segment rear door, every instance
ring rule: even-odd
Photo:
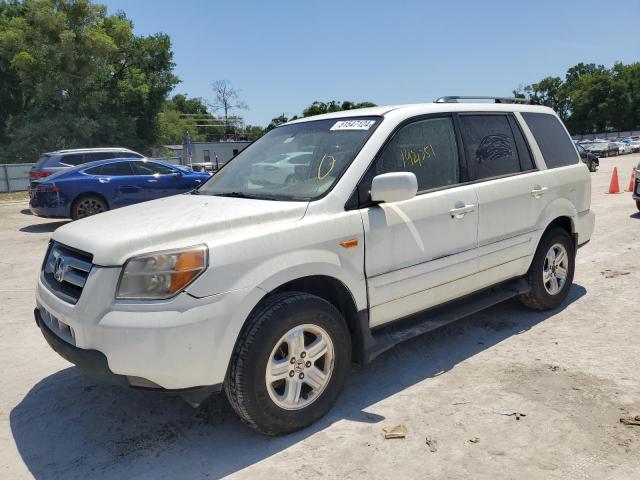
[[[545,172],[537,170],[516,118],[510,113],[465,113],[458,116],[470,180],[474,186],[479,204],[478,237],[478,271],[483,273],[477,277],[481,288],[523,273],[520,269],[531,252],[538,220],[549,199],[549,189]]]
[[[460,153],[452,115],[421,117],[407,123],[396,132],[377,156],[358,191],[368,191],[373,176],[388,172],[409,171],[417,176],[419,193],[408,201],[370,206],[361,210],[365,232],[365,266],[370,307],[370,323],[372,327],[412,314],[461,295],[461,280],[476,272],[476,241],[478,222],[477,199],[473,185],[462,185],[463,179]]]
[[[109,204],[110,208],[117,208],[141,202],[145,200],[145,194],[139,178],[134,173],[131,162],[125,161],[113,162],[91,168],[85,171],[86,174],[95,176],[97,184],[96,189],[105,196]]]

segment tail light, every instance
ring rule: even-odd
[[[60,191],[60,189],[54,184],[40,184],[36,186],[36,191],[39,192],[47,192],[56,193]]]
[[[52,172],[46,171],[31,171],[30,173],[30,177],[31,179],[35,179],[44,178],[49,176],[53,173]]]

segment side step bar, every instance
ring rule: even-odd
[[[368,363],[384,352],[402,342],[446,325],[526,292],[530,289],[525,279],[518,278],[472,294],[445,304],[405,318],[387,326],[383,326],[375,330],[365,329],[368,338],[364,338],[364,362]]]

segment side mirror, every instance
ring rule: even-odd
[[[394,172],[392,173],[387,173],[375,176],[373,179],[370,193],[372,201],[388,203],[408,200],[415,197],[418,188],[417,179],[414,173],[408,172]]]

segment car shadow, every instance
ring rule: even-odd
[[[10,413],[10,424],[16,448],[35,479],[72,478],[97,478],[104,479],[137,478],[147,479],[170,478],[220,478],[236,472],[278,453],[342,420],[370,423],[380,423],[386,418],[365,411],[368,407],[415,384],[446,373],[459,363],[515,335],[524,334],[543,321],[553,321],[556,314],[586,294],[585,287],[574,285],[562,307],[545,313],[526,310],[514,299],[399,345],[366,366],[353,365],[354,373],[334,408],[320,421],[304,430],[282,437],[265,437],[254,432],[237,418],[223,395],[217,396],[196,411],[180,399],[164,394],[102,385],[80,374],[76,368],[68,368],[47,377],[34,386]]]
[[[630,218],[639,219],[640,219],[640,211],[638,212],[636,212],[630,215]]]
[[[63,221],[59,221],[44,223],[34,224],[23,227],[18,230],[26,233],[50,233],[69,222],[67,219]]]
[[[25,215],[33,215],[33,214],[30,209],[26,208],[28,209],[23,209],[19,212]]]

